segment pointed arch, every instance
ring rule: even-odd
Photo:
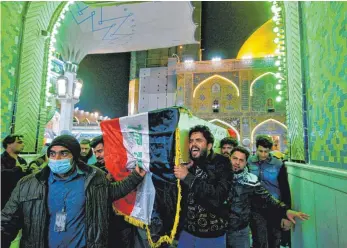
[[[239,96],[240,92],[239,94],[239,89],[236,84],[232,81],[231,80],[219,75],[216,74],[206,79],[199,83],[199,85],[194,89],[193,94],[193,99],[195,96],[196,92],[201,86],[202,85],[207,82],[215,78],[220,78],[218,79],[224,80],[230,84],[235,88],[237,92],[237,96]]]
[[[254,140],[254,134],[257,129],[261,126],[269,122],[275,122],[275,123],[280,125],[281,126],[286,129],[288,129],[287,126],[280,122],[274,119],[270,119],[272,118],[268,119],[262,122],[255,126],[251,133],[251,143],[253,146]]]
[[[253,86],[256,81],[265,76],[269,75],[273,75],[275,77],[283,80],[283,77],[280,77],[276,76],[276,74],[272,72],[267,72],[263,74],[254,79],[250,85],[250,96],[253,96]]]
[[[234,131],[235,131],[235,132],[237,136],[238,141],[240,141],[240,135],[237,129],[228,123],[222,120],[218,119],[215,119],[208,121],[212,123],[218,122],[226,126],[227,126]]]
[[[80,124],[80,122],[78,118],[77,119],[77,115],[76,117],[75,115],[73,119],[78,123],[76,124]]]

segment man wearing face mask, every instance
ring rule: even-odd
[[[181,222],[184,226],[183,230],[180,235],[177,248],[204,247],[226,248],[225,234],[228,217],[228,208],[225,203],[227,199],[229,190],[231,187],[231,180],[232,176],[230,168],[230,160],[222,155],[213,153],[213,148],[214,138],[211,132],[207,126],[198,125],[189,130],[189,149],[191,162],[187,165],[183,164],[174,168],[174,173],[177,179],[181,179],[182,191],[182,211],[181,215],[183,219]]]
[[[109,182],[102,171],[92,166],[88,166],[79,160],[80,156],[80,145],[74,137],[67,135],[61,135],[53,140],[47,151],[49,159],[48,166],[37,173],[23,178],[18,183],[1,214],[1,247],[9,247],[10,242],[14,239],[19,229],[22,229],[21,247],[108,247],[108,224],[111,202],[124,196],[133,190],[142,180],[146,173],[137,166],[131,175],[122,181],[113,183]]]

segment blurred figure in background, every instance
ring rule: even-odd
[[[221,154],[224,156],[229,158],[233,149],[233,148],[238,146],[238,141],[235,139],[231,137],[224,137],[220,142]]]
[[[89,165],[92,165],[96,163],[97,161],[94,155],[90,144],[91,142],[91,141],[87,139],[84,139],[80,141],[81,152],[81,156],[80,159],[84,162]]]
[[[22,152],[24,148],[24,144],[23,135],[12,134],[5,137],[2,142],[3,147],[5,150],[1,155],[1,209],[3,209],[18,181],[27,174],[27,163],[24,159],[19,156],[20,152]]]

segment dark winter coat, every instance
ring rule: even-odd
[[[50,173],[50,169],[47,165],[41,172],[22,178],[18,183],[10,199],[1,213],[1,225],[2,247],[8,247],[10,243],[16,236],[18,231],[22,228],[22,235],[20,247],[30,247],[41,248],[48,247],[48,233],[49,219],[47,201],[48,184],[47,183]],[[108,239],[108,226],[111,202],[124,196],[131,192],[141,182],[143,178],[135,172],[123,181],[111,183],[107,180],[104,173],[97,168],[80,163],[79,162],[78,166],[86,175],[85,183],[86,211],[85,223],[86,229],[86,242],[88,248],[102,248],[107,247]]]
[[[182,209],[182,225],[184,222],[184,230],[195,236],[206,238],[218,237],[224,235],[226,230],[228,218],[228,207],[226,202],[231,185],[232,175],[230,161],[229,159],[219,154],[211,153],[206,160],[199,162],[195,162],[194,164],[189,170],[188,174],[182,183],[183,188]]]
[[[16,166],[16,159],[11,156],[5,151],[1,154],[1,208],[2,210],[9,199],[13,190],[20,179],[28,174],[22,171],[22,167]],[[27,162],[22,158],[18,156],[18,163],[22,165],[27,165]]]
[[[251,209],[265,209],[269,212],[271,212],[273,218],[281,219],[286,216],[286,212],[289,208],[289,207],[272,196],[261,184],[256,176],[248,172],[246,167],[246,170],[239,174],[234,174],[234,178],[232,188],[229,197],[230,205],[229,230],[232,231],[237,231],[243,229],[249,225],[250,219]]]

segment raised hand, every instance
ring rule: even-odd
[[[296,218],[298,218],[302,220],[307,220],[311,217],[307,214],[302,212],[292,211],[294,210],[288,210],[286,214],[287,214],[287,218],[294,224],[296,224],[295,219]],[[282,226],[282,223],[281,224]]]
[[[174,169],[174,174],[177,179],[184,180],[185,176],[186,177],[188,173],[188,167],[184,165],[178,165],[180,166],[175,166]]]
[[[141,168],[137,165],[136,164],[135,171],[142,177],[144,177],[146,175],[146,171]]]

